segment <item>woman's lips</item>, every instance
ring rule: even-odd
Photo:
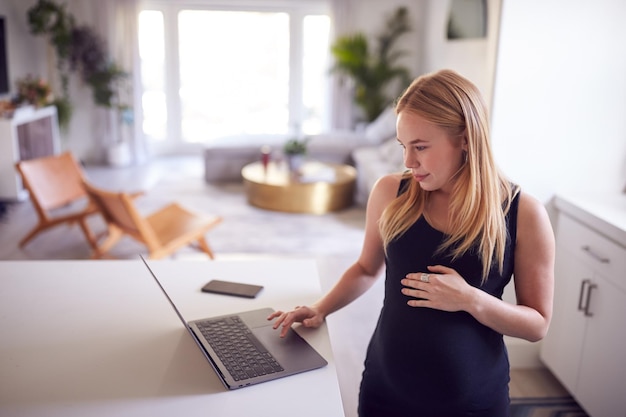
[[[413,174],[414,179],[418,182],[420,182],[424,180],[428,175],[429,174],[418,175],[420,174]]]

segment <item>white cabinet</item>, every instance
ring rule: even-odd
[[[613,241],[573,217],[561,212],[558,218],[556,241],[555,289],[554,310],[550,331],[542,343],[541,358],[544,362],[592,417],[626,417],[626,249],[621,242]]]
[[[23,188],[15,167],[15,163],[20,160],[37,158],[58,153],[60,149],[59,131],[56,107],[51,106],[37,109],[32,107],[18,108],[11,119],[0,119],[0,200],[22,200],[28,196]]]

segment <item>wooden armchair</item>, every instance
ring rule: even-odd
[[[123,192],[113,192],[101,189],[85,181],[84,186],[93,203],[98,207],[108,226],[108,235],[102,243],[95,248],[92,258],[102,258],[125,234],[146,246],[151,259],[159,259],[173,254],[184,246],[194,246],[214,260],[214,253],[206,241],[205,234],[223,220],[218,216],[204,216],[194,213],[175,203],[170,204],[147,216],[143,216],[136,208],[133,195]]]
[[[63,223],[78,223],[91,247],[96,249],[96,240],[85,221],[87,217],[98,212],[97,208],[91,203],[83,187],[84,175],[82,168],[69,151],[61,154],[17,162],[15,166],[21,176],[23,184],[29,195],[39,220],[38,224],[19,242],[20,247],[23,247],[40,232]],[[80,205],[80,200],[84,200],[84,204]],[[66,210],[60,209],[67,206]]]

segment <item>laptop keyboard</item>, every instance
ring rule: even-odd
[[[210,344],[233,378],[238,381],[282,371],[282,367],[257,339],[239,317],[234,316],[220,319],[196,322],[196,324],[203,335]]]

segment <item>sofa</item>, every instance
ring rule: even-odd
[[[373,146],[360,147],[353,150],[352,155],[353,162],[357,172],[357,181],[355,201],[360,205],[365,205],[370,192],[376,181],[381,177],[387,174],[395,172],[401,172],[406,169],[404,163],[402,149],[395,137],[386,139],[381,145]]]
[[[353,130],[334,131],[316,135],[308,136],[308,147],[307,158],[329,163],[352,164],[357,168],[357,190],[356,201],[364,205],[370,190],[377,178],[389,172],[397,171],[402,157],[402,152],[395,139],[396,133],[395,128],[396,116],[393,107],[389,107],[380,114],[378,118],[361,129]],[[289,139],[289,135],[246,135],[221,137],[205,145],[204,150],[205,182],[212,183],[242,181],[241,170],[246,164],[261,160],[261,147],[270,146],[272,159],[282,158],[282,146]]]

